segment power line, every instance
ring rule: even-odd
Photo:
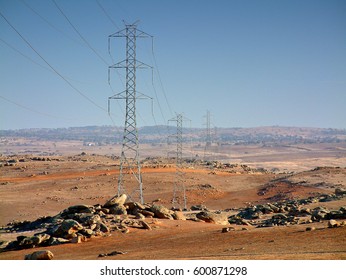
[[[44,17],[38,12],[29,5],[25,0],[21,0],[24,5],[28,8],[40,18],[53,29],[56,31],[57,31],[62,34],[67,38],[68,38],[73,41],[81,45],[82,43],[79,41],[69,36],[64,32],[60,29],[58,28],[54,25],[48,20]]]
[[[157,72],[159,80],[160,85],[165,98],[165,100],[167,104],[170,114],[171,115],[173,115],[173,111],[168,100],[164,87],[162,81],[160,73],[156,59],[156,57],[154,53],[154,47],[152,47],[152,54],[155,66],[155,68]]]
[[[43,68],[48,71],[52,72],[53,71],[49,68],[39,63],[23,53],[10,44],[3,39],[1,37],[0,40],[1,41],[10,48],[14,51],[16,52],[33,63]]]
[[[27,45],[49,66],[50,70],[51,69],[73,89],[80,95],[94,105],[103,111],[106,111],[107,113],[107,110],[100,106],[87,96],[78,89],[72,84],[61,74],[38,52],[22,34],[16,29],[4,15],[0,12],[1,17],[5,20],[10,27],[14,30]]]
[[[0,95],[0,98],[4,100],[9,103],[16,105],[16,106],[29,111],[40,115],[49,117],[54,118],[69,120],[76,120],[76,119],[61,117],[62,116],[57,116],[50,114],[44,112],[38,111],[29,107],[23,105],[7,98],[3,96]]]
[[[85,38],[78,30],[69,19],[65,13],[63,11],[58,5],[55,0],[52,0],[52,1],[60,12],[68,22],[75,31],[87,46],[97,55],[100,59],[101,60],[108,66],[108,62],[95,50]]]
[[[54,74],[56,73],[51,69],[41,64],[30,57],[26,55],[16,48],[4,40],[5,39],[0,38],[0,42],[1,40],[3,43],[14,51],[22,56],[34,64],[41,67],[42,68]],[[85,82],[78,81],[69,77],[68,78],[65,74],[64,76],[65,78],[71,81],[77,82],[79,83],[83,83]]]
[[[96,2],[101,9],[109,20],[111,21],[114,26],[118,29],[120,29],[115,22],[114,22],[105,9],[98,0],[96,0]]]

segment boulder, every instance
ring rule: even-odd
[[[172,215],[175,221],[176,220],[186,220],[186,218],[184,214],[182,213],[184,212],[178,211],[174,211],[173,215]]]
[[[154,217],[155,215],[155,213],[151,211],[145,210],[139,210],[138,212],[142,214],[146,217]]]
[[[273,221],[274,219],[277,220],[285,220],[289,218],[284,214],[282,213],[278,213],[272,216]]]
[[[342,188],[339,187],[335,189],[335,195],[340,196],[346,195],[346,190]]]
[[[211,223],[223,225],[227,225],[229,224],[227,215],[226,213],[222,213],[218,214],[212,212],[206,211],[202,211],[196,215],[197,218],[206,222]]]
[[[125,194],[123,194],[119,196],[117,195],[115,196],[105,203],[104,207],[107,208],[109,208],[116,205],[119,206],[121,205],[122,206],[124,205],[127,199],[127,195]]]
[[[87,241],[87,238],[85,236],[81,235],[79,235],[75,236],[75,237],[71,239],[71,243],[77,244],[80,243]]]
[[[222,228],[222,233],[230,232],[231,231],[235,231],[235,228],[233,227],[225,227],[227,228]]]
[[[339,227],[340,225],[340,223],[335,220],[332,219],[328,221],[328,227],[331,228]]]
[[[274,211],[271,206],[267,205],[259,205],[259,207],[258,207],[263,214],[269,214],[274,212]]]
[[[86,229],[84,228],[83,230],[79,231],[79,233],[89,238],[94,235],[95,235],[94,231],[91,229]]]
[[[66,211],[70,212],[71,213],[93,213],[94,211],[94,206],[86,205],[73,205],[75,206],[71,206],[66,209]]]
[[[101,222],[100,224],[99,222],[99,227],[100,231],[104,233],[108,233],[110,231],[106,224]]]
[[[273,212],[275,213],[279,213],[280,212],[280,208],[270,203],[267,203],[268,207],[270,207]]]
[[[152,230],[151,226],[146,222],[145,221],[141,221],[142,226],[143,228],[148,230]]]
[[[33,248],[40,244],[40,238],[36,236],[32,236],[30,237],[26,237],[20,240],[20,241],[17,239],[19,241],[18,246],[22,248]]]
[[[189,208],[193,211],[208,211],[208,209],[205,205],[201,205],[201,204],[199,205],[194,205]]]
[[[145,216],[143,214],[139,213],[138,212],[135,216],[136,219],[140,219],[141,220],[145,219]]]
[[[154,205],[149,209],[154,213],[155,217],[163,219],[169,219],[173,220],[172,214],[174,213],[174,212],[161,205]]]
[[[51,246],[58,245],[66,243],[68,243],[71,241],[69,240],[64,238],[56,237],[51,237],[48,242],[48,245]]]
[[[120,205],[114,205],[109,208],[109,213],[115,215],[127,215],[127,211],[125,207],[126,206]]]
[[[326,217],[329,212],[329,211],[325,209],[322,207],[318,207],[314,209],[313,208],[312,215],[312,220],[315,221],[319,221],[326,218]]]
[[[314,227],[308,227],[307,226],[306,231],[313,231],[317,229]]]
[[[37,251],[30,254],[25,255],[25,260],[49,260],[53,259],[54,256],[52,252],[48,250],[43,250],[41,251]]]
[[[142,210],[144,210],[146,207],[140,203],[136,202],[128,202],[124,204],[125,207],[131,211]]]
[[[327,219],[345,219],[346,217],[346,213],[340,210],[333,210],[329,212],[326,216]]]
[[[71,219],[66,219],[68,220],[64,220],[58,228],[53,232],[53,236],[58,237],[62,237],[75,233],[84,228],[81,224],[76,221]]]

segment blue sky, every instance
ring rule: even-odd
[[[213,126],[224,127],[251,127],[276,125],[289,126],[346,128],[346,2],[334,0],[325,1],[315,0],[170,0],[54,0],[86,41],[82,40],[51,0],[0,0],[0,12],[37,52],[32,50],[2,16],[0,19],[0,129],[67,127],[93,125],[123,125],[125,102],[113,100],[111,104],[111,119],[107,113],[107,97],[125,90],[125,71],[111,72],[111,88],[108,83],[108,66],[125,58],[125,39],[113,39],[111,43],[111,56],[108,52],[108,36],[124,28],[123,20],[129,24],[139,20],[138,28],[154,36],[154,55],[150,39],[137,39],[137,59],[155,67],[153,73],[149,70],[137,70],[137,90],[154,98],[154,118],[151,113],[151,101],[141,100],[137,102],[137,116],[138,126],[165,124],[177,113],[182,113],[191,120],[192,127],[203,127],[207,109],[211,112]],[[48,62],[61,76],[49,69]]]

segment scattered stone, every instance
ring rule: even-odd
[[[306,231],[313,231],[317,229],[314,227],[308,227],[307,226]]]
[[[224,233],[230,232],[231,231],[235,231],[235,228],[233,227],[225,227],[227,228],[223,228],[221,232]]]
[[[120,251],[114,251],[110,253],[106,253],[100,254],[97,256],[100,257],[113,256],[121,254],[126,254],[126,252]]]
[[[152,230],[151,226],[146,222],[145,221],[141,221],[141,223],[144,229],[151,230]]]
[[[43,250],[45,251],[37,251],[33,253],[25,255],[25,260],[49,260],[53,259],[54,256],[52,252],[48,250]]]
[[[202,211],[196,215],[197,218],[206,222],[211,223],[223,225],[225,225],[229,224],[227,214],[225,213],[217,214],[212,212]]]
[[[328,226],[329,228],[333,228],[340,227],[340,223],[335,220],[332,219],[328,221]]]

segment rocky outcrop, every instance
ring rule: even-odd
[[[33,253],[25,255],[25,260],[49,260],[53,259],[54,256],[52,252],[48,250],[43,250],[45,251],[37,251]]]
[[[43,217],[33,221],[13,222],[7,225],[7,230],[13,232],[40,231],[32,236],[19,235],[17,239],[2,246],[3,250],[14,250],[44,246],[49,246],[58,245],[66,243],[72,243],[76,244],[87,241],[90,238],[97,236],[106,236],[115,230],[124,233],[130,232],[128,228],[135,228],[151,230],[150,222],[144,220],[148,218],[184,220],[186,216],[181,212],[173,211],[161,205],[143,204],[135,202],[126,202],[126,195],[120,195],[112,198],[103,205],[74,205],[65,209],[55,216],[51,217]]]

